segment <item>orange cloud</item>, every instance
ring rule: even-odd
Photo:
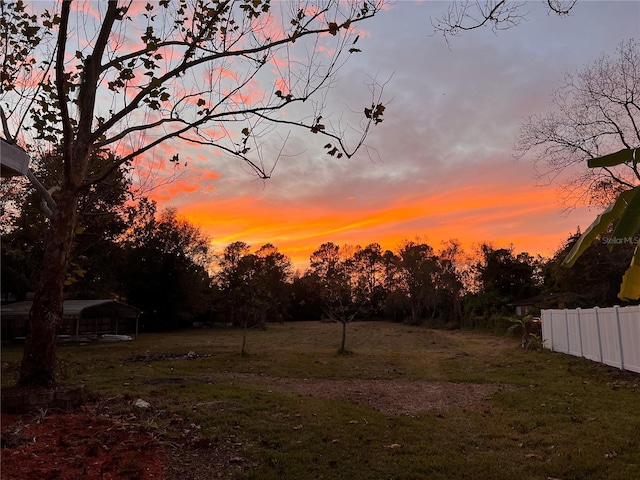
[[[290,256],[299,268],[304,268],[311,253],[324,242],[330,241],[340,244],[359,244],[363,246],[375,242],[380,243],[384,248],[394,250],[405,240],[420,236],[437,249],[444,240],[458,239],[466,250],[483,241],[500,247],[514,245],[515,250],[550,256],[571,231],[567,231],[558,217],[554,191],[550,189],[525,188],[501,185],[499,190],[492,190],[485,185],[467,186],[420,197],[400,199],[385,207],[372,209],[366,206],[340,210],[317,204],[277,202],[256,197],[232,199],[214,199],[186,205],[179,211],[212,238],[213,247],[220,251],[231,242],[241,240],[257,247],[270,242]],[[582,218],[589,218],[591,214],[583,211]]]

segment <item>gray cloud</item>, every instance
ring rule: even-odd
[[[276,208],[278,204],[320,207],[338,212],[360,209],[371,212],[433,195],[440,196],[468,185],[470,193],[482,192],[482,182],[490,189],[499,190],[501,183],[512,196],[518,192],[512,188],[514,181],[528,188],[533,186],[533,166],[525,162],[514,164],[511,157],[513,141],[524,116],[546,112],[550,92],[557,86],[565,71],[578,69],[604,52],[613,52],[618,43],[637,34],[640,17],[640,2],[578,2],[572,15],[563,19],[547,14],[543,2],[530,3],[528,20],[514,29],[495,34],[488,30],[469,32],[447,44],[442,37],[432,35],[430,18],[443,12],[448,2],[400,2],[363,27],[368,31],[358,45],[362,50],[340,71],[338,87],[331,91],[329,107],[334,113],[327,121],[356,121],[358,110],[371,100],[366,84],[374,77],[385,84],[385,95],[389,101],[383,123],[373,129],[367,141],[371,151],[362,150],[352,159],[337,159],[324,154],[322,137],[292,135],[272,179],[265,182],[255,181],[234,161],[216,158],[213,167],[223,175],[214,181],[215,195],[207,191],[208,198],[228,201],[249,196]],[[535,212],[512,212],[507,216],[508,201],[474,211],[470,209],[434,214],[428,222],[429,213],[379,226],[379,231],[416,229],[418,235],[435,223],[450,224],[452,232],[481,215],[488,218],[485,230],[478,230],[477,235],[491,235],[491,228],[500,239],[525,227],[518,217],[526,214],[542,221]],[[546,240],[556,232],[559,240],[593,213],[580,211],[580,216],[564,217],[559,214],[549,219],[540,237]],[[558,206],[547,204],[544,210],[546,215]],[[288,133],[281,131],[273,146]],[[548,204],[548,189],[540,194]]]

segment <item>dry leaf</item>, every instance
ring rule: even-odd
[[[533,453],[527,453],[526,455],[525,453],[525,458],[527,458],[539,460],[544,460],[544,459],[541,455]]]

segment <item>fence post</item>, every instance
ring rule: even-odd
[[[565,327],[567,342],[566,346],[568,355],[569,354],[571,354],[570,343],[570,337],[568,323],[569,323],[568,314],[568,309],[564,308]]]
[[[624,363],[624,359],[623,344],[621,328],[620,322],[619,307],[618,305],[614,306],[614,307],[616,315],[616,321],[617,325],[619,342],[620,354],[620,368],[621,370],[625,370]]]
[[[600,326],[599,311],[599,307],[595,306],[594,309],[595,314],[596,318],[596,322],[598,339],[599,349],[599,353],[600,363],[603,363],[602,341],[601,337]]]
[[[584,357],[583,348],[583,343],[581,327],[580,308],[577,308],[576,311],[578,327],[579,334],[580,352],[581,357]]]
[[[551,346],[550,350],[553,352],[554,350],[553,331],[553,310],[549,310],[549,330],[550,334]]]

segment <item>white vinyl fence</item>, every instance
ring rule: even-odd
[[[542,337],[545,341],[544,347],[554,351],[582,357],[622,369],[636,372],[640,372],[640,306],[619,307],[581,309],[542,310]]]

